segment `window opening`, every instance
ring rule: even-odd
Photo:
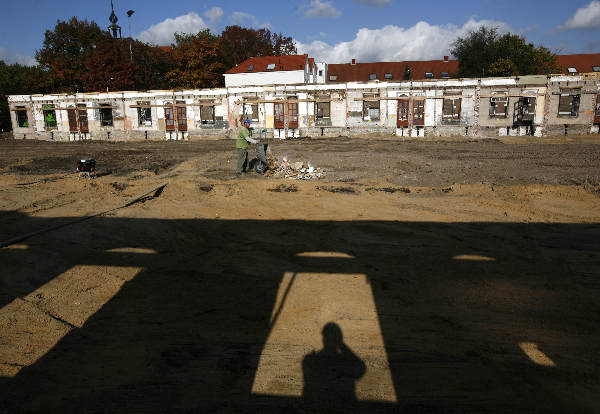
[[[375,73],[371,73],[370,75],[369,73],[369,80],[375,80],[377,79],[377,75]]]
[[[448,121],[456,121],[460,120],[461,104],[461,98],[444,98],[443,101],[443,107],[442,116],[443,120]]]
[[[567,69],[570,74],[574,74],[579,72],[578,71],[576,67],[568,67],[568,69]]]
[[[323,70],[319,70],[318,72],[318,76],[323,76]]]
[[[600,72],[600,66],[593,66],[592,69],[594,72]]]
[[[25,127],[23,128],[29,127],[28,120],[27,111],[24,106],[20,106],[16,112],[16,116],[17,122],[18,127]]]
[[[254,122],[258,122],[259,120],[258,107],[258,103],[247,103],[245,104],[244,105],[244,119],[249,119]]]
[[[274,70],[275,68],[275,63],[271,63],[267,65],[266,69],[269,70]]]
[[[248,67],[248,71],[253,71],[254,67],[254,65],[249,65]]]
[[[580,100],[580,94],[570,94],[562,93],[559,98],[558,117],[576,117],[578,116]]]
[[[385,73],[384,75],[384,79],[391,79],[393,78],[392,73]]]
[[[316,102],[315,105],[315,116],[317,121],[330,119],[330,102]]]
[[[215,106],[207,105],[202,105],[200,109],[201,124],[204,125],[210,125],[215,124]]]
[[[338,79],[338,75],[330,75],[329,78],[330,81],[337,81]]]
[[[100,104],[100,118],[101,126],[104,127],[110,126],[111,128],[113,125],[113,116],[111,104]]]
[[[138,126],[152,126],[152,117],[150,103],[149,101],[144,101],[142,102],[136,102],[140,107],[137,108],[138,116]]]
[[[426,79],[432,79],[434,78],[434,74],[431,72],[426,72],[425,75]]]
[[[44,123],[46,128],[57,128],[56,111],[55,113],[54,106],[50,104],[43,106],[43,111]]]
[[[490,102],[489,113],[490,118],[507,118],[507,114],[508,102],[509,98],[506,96],[499,96],[490,98]]]
[[[370,121],[376,121],[380,119],[380,100],[368,100],[368,98],[378,98],[380,94],[376,93],[366,93],[362,95],[364,99],[363,102],[363,120]]]
[[[446,79],[450,78],[450,76],[449,72],[441,72],[441,77],[442,79]]]

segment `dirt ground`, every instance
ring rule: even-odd
[[[0,249],[0,412],[278,412],[484,412],[600,413],[600,136],[573,138],[509,138],[498,140],[305,139],[272,142],[270,148],[275,158],[309,162],[325,170],[324,178],[308,181],[234,173],[236,157],[233,141],[149,142],[46,142],[0,139],[0,242],[48,229]],[[98,171],[96,179],[76,179],[75,161],[94,157]],[[146,192],[151,195],[127,207],[119,208]]]

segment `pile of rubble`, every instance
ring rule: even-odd
[[[290,162],[285,156],[280,163],[275,157],[272,156],[267,158],[268,168],[266,175],[278,178],[285,178],[301,180],[310,180],[319,179],[325,176],[325,170],[312,166],[310,162],[304,162],[300,161],[296,162]]]

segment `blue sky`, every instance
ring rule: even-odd
[[[126,10],[133,9],[136,13],[130,18],[132,36],[153,44],[170,44],[173,31],[194,32],[208,28],[218,33],[227,25],[238,24],[248,27],[266,27],[294,38],[300,51],[330,63],[341,63],[356,57],[360,62],[427,59],[438,59],[447,54],[453,40],[482,25],[496,25],[501,30],[521,34],[537,45],[542,44],[559,53],[600,53],[600,0],[545,1],[531,0],[474,0],[452,1],[361,0],[227,1],[198,1],[114,0],[115,10],[125,37],[130,33]],[[9,63],[15,62],[32,64],[36,49],[41,48],[45,30],[53,28],[57,20],[66,20],[73,16],[95,21],[102,27],[107,27],[111,0],[21,0],[4,3],[0,31],[0,58]]]

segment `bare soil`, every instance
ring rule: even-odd
[[[590,413],[600,409],[600,137],[579,138],[450,140],[344,139],[274,141],[269,147],[276,158],[308,162],[327,171],[323,179],[310,181],[272,178],[253,173],[235,176],[236,154],[233,141],[59,143],[0,139],[0,241],[52,228],[0,249],[0,412],[499,412]],[[77,158],[96,158],[98,177],[88,180],[73,173]],[[165,190],[133,204],[75,223],[85,216],[116,208],[166,182]]]

